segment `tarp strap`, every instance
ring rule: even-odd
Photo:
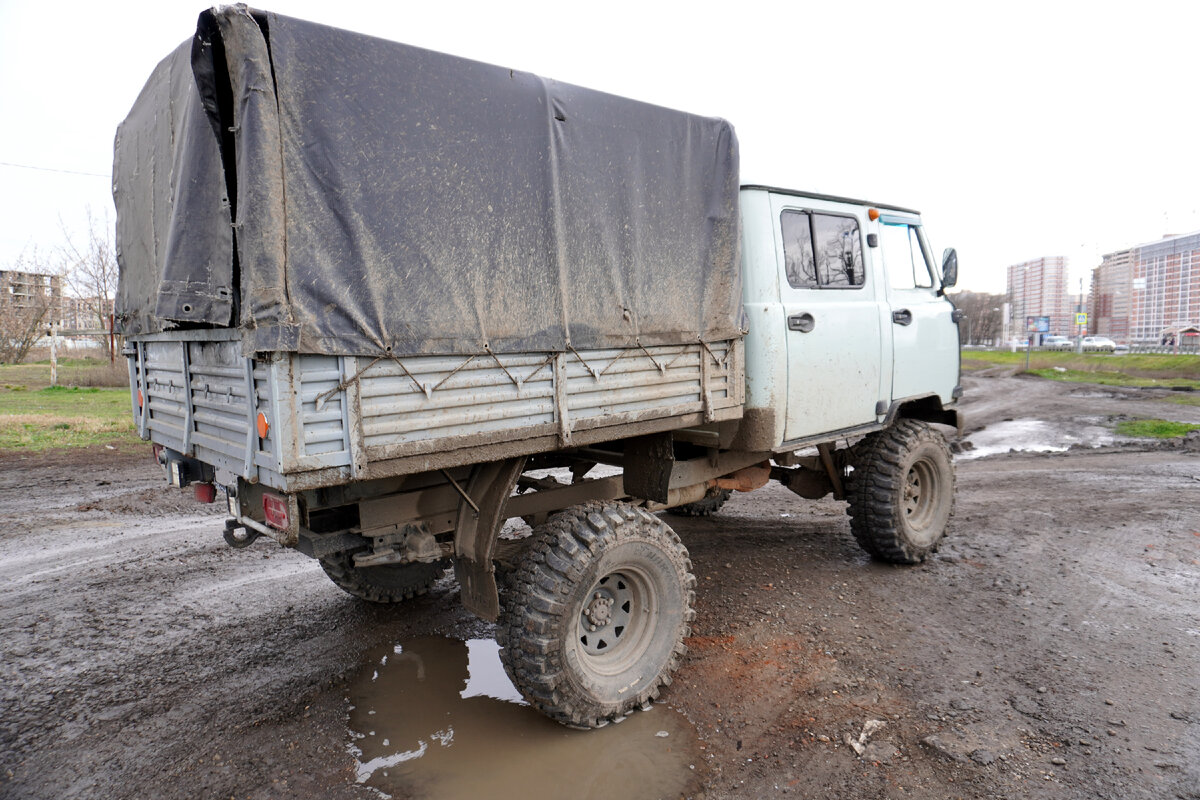
[[[579,361],[595,379],[599,378],[601,373],[597,372],[570,344],[567,344],[567,349],[576,356]]]
[[[698,341],[702,347],[706,350],[713,359],[717,366],[724,366],[725,362],[732,351],[732,348],[728,349],[724,358],[718,358],[715,353],[711,350],[706,342],[704,342],[702,338],[698,337]]]
[[[634,340],[636,344],[650,360],[659,370],[660,374],[665,373],[666,367],[658,362],[653,356],[641,343],[639,338]]]
[[[340,392],[359,381],[366,372],[378,363],[386,359],[393,361],[412,382],[418,391],[431,399],[433,392],[447,383],[451,378],[477,358],[478,354],[469,356],[435,385],[421,384],[400,359],[390,353],[376,357],[350,377],[315,398],[316,407],[319,411],[327,401]],[[519,391],[528,382],[554,361],[556,353],[551,353],[528,375],[523,378],[515,377],[489,346],[485,345],[485,354],[490,356]],[[569,343],[567,348],[597,381],[633,349],[623,349],[601,370],[595,370]],[[655,366],[663,374],[688,352],[688,346],[684,345],[679,352],[669,363],[660,363],[638,339],[635,343]],[[713,359],[716,366],[724,366],[731,351],[727,352],[724,358],[719,358],[703,339],[698,338],[699,344]]]

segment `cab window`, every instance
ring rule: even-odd
[[[785,261],[785,274],[792,288],[855,288],[863,286],[865,282],[860,231],[856,217],[794,210],[786,210],[781,214],[781,227]]]
[[[884,264],[891,289],[932,288],[934,284],[932,272],[924,254],[916,227],[908,224],[886,222],[880,226],[880,241]]]

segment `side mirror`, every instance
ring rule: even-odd
[[[944,252],[942,266],[942,285],[943,289],[952,287],[956,284],[957,280],[958,265],[956,252],[954,248],[947,248]]]

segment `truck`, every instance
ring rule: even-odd
[[[119,278],[117,314],[128,360],[132,418],[173,485],[229,506],[223,538],[237,548],[264,537],[316,559],[336,586],[370,603],[403,603],[452,571],[464,608],[495,624],[507,674],[533,708],[572,728],[599,728],[655,701],[686,653],[696,585],[686,547],[661,513],[712,515],[730,496],[777,482],[800,497],[847,500],[852,536],[875,559],[917,564],[939,547],[954,507],[954,466],[941,426],[961,427],[958,313],[945,294],[958,275],[954,249],[936,262],[919,214],[910,208],[739,182],[737,139],[729,123],[237,5],[203,11],[194,35],[159,63],[116,134],[114,172]]]

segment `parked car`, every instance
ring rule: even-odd
[[[1074,343],[1069,337],[1058,335],[1048,335],[1043,338],[1041,346],[1043,349],[1068,351],[1074,349]]]
[[[1082,343],[1082,349],[1085,351],[1099,351],[1114,352],[1117,347],[1116,343],[1112,340],[1106,337],[1100,336],[1088,336],[1083,338]]]

